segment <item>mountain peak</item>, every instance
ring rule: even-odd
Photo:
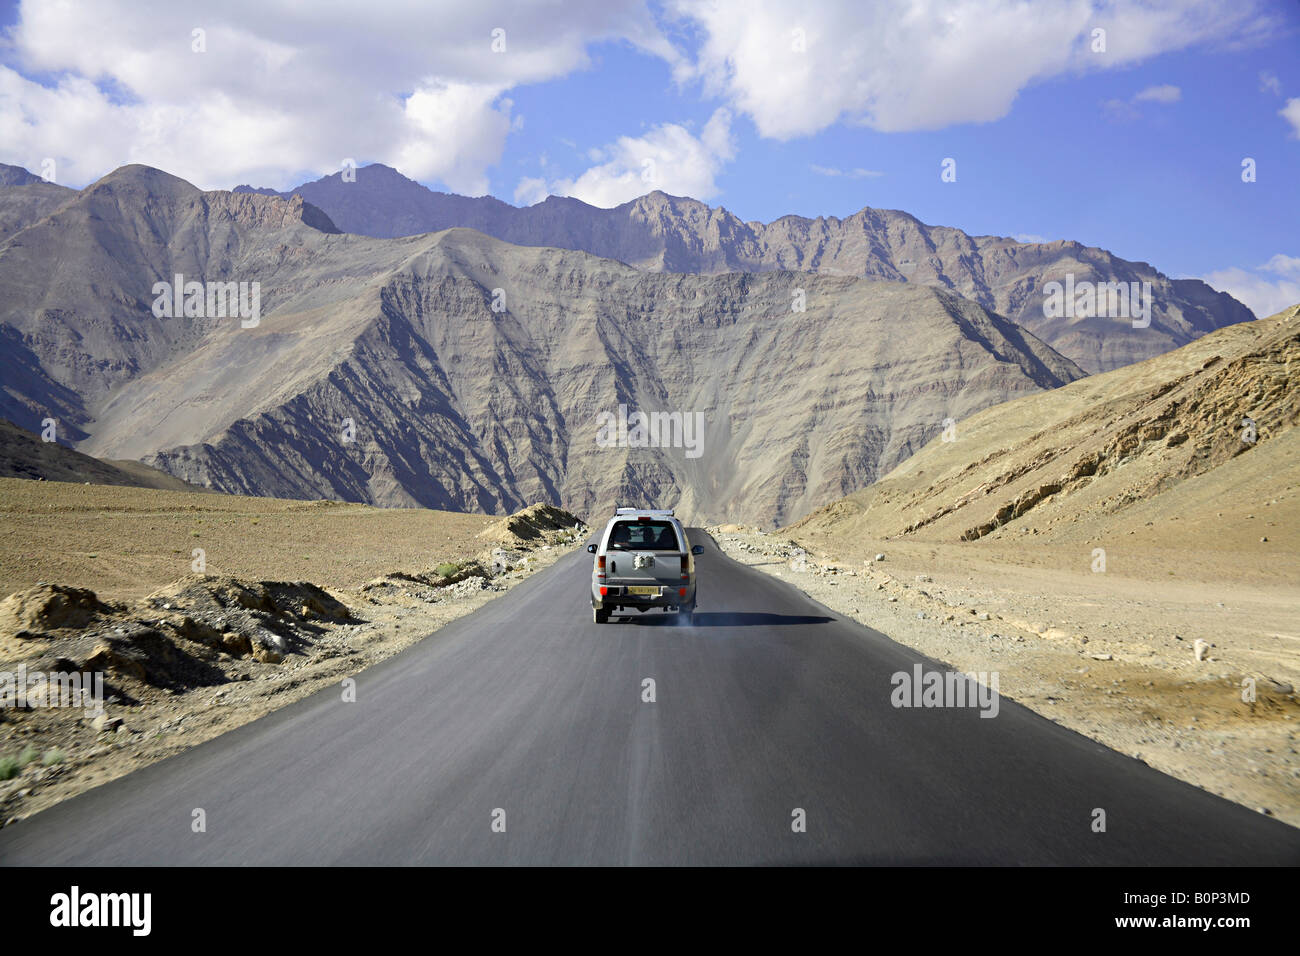
[[[32,173],[23,167],[9,164],[0,164],[0,186],[18,186],[44,182],[42,178]]]
[[[400,172],[398,169],[385,164],[376,162],[358,168],[358,173],[365,172],[375,175],[381,175],[387,178],[403,180],[409,182],[416,182],[414,180]]]
[[[641,196],[615,207],[620,209],[632,206],[661,208],[681,205],[710,208],[706,203],[691,197],[671,195],[659,189],[655,189]]]
[[[202,192],[198,188],[185,180],[156,168],[142,164],[127,164],[116,169],[88,186],[86,191],[92,195],[99,192],[123,189],[138,190],[154,196],[165,196],[180,197]]]
[[[145,196],[155,200],[163,200],[177,209],[200,202],[211,213],[223,214],[244,225],[271,228],[283,228],[299,221],[323,233],[340,233],[329,215],[297,194],[281,194],[274,191],[245,187],[241,189],[205,191],[182,179],[147,165],[129,164],[115,170],[89,186],[82,194],[92,201],[102,196],[109,197],[120,203],[120,196]]]

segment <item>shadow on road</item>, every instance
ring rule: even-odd
[[[788,615],[760,612],[697,612],[694,616],[693,627],[784,626],[829,623],[834,619],[826,616]],[[675,615],[652,613],[642,616],[633,617],[615,616],[615,622],[662,627],[689,626],[684,624],[678,624]]]

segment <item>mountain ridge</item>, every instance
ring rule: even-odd
[[[98,459],[81,453],[56,442],[45,442],[39,436],[0,418],[0,477],[33,480],[148,488],[165,490],[210,493],[209,489],[188,484],[182,480],[136,461],[115,461]]]
[[[382,237],[420,234],[463,225],[515,244],[574,249],[624,262],[642,270],[709,274],[786,270],[855,275],[947,287],[1018,323],[1090,372],[1108,370],[1170,350],[1217,328],[1255,318],[1248,308],[1198,279],[1171,279],[1143,260],[1130,261],[1070,239],[1027,244],[1002,236],[972,236],[954,227],[928,225],[906,211],[865,208],[844,218],[785,215],[769,223],[743,221],[724,208],[656,191],[606,210],[572,198],[552,196],[532,207],[514,207],[494,197],[471,198],[433,191],[380,163],[356,169],[354,182],[336,173],[277,195],[299,194],[322,209],[346,232]],[[1134,328],[1125,316],[1048,317],[1044,303],[1045,285],[1070,275],[1077,283],[1150,282],[1153,305],[1149,328]]]

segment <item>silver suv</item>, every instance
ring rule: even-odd
[[[703,553],[703,546],[691,546],[683,526],[671,510],[618,508],[606,526],[598,544],[588,545],[588,552],[596,555],[592,573],[591,594],[594,623],[607,623],[613,610],[635,608],[639,613],[657,607],[677,614],[678,620],[693,621],[697,587],[694,556]]]

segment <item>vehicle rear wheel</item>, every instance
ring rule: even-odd
[[[593,609],[593,622],[597,624],[603,624],[608,622],[610,614],[608,609]]]

